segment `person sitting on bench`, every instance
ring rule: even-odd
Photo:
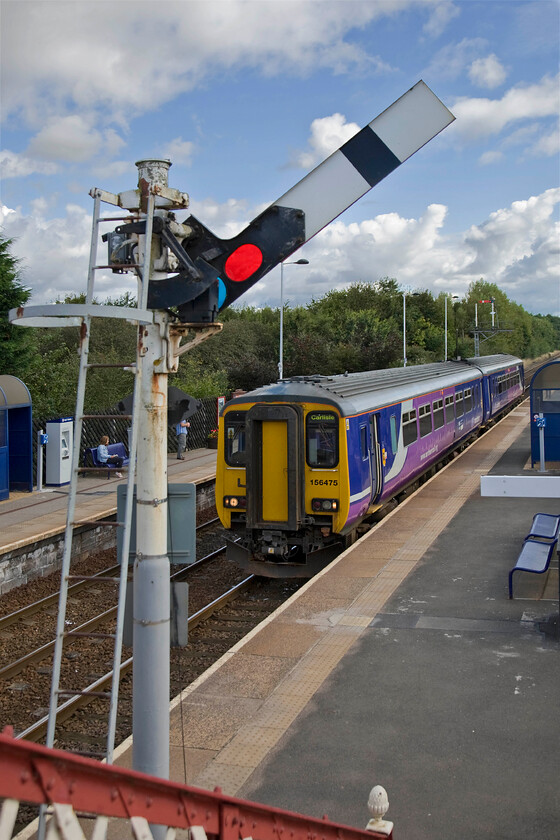
[[[116,467],[118,471],[122,466],[122,458],[116,455],[110,455],[107,448],[109,441],[109,437],[105,435],[100,438],[100,443],[97,448],[97,458],[101,464],[109,464]],[[121,473],[117,471],[115,474],[118,479],[123,477]]]

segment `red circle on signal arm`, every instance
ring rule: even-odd
[[[245,244],[238,247],[227,259],[225,263],[225,270],[229,279],[235,282],[242,282],[249,278],[261,265],[263,261],[263,256],[262,252],[257,246],[250,244]]]

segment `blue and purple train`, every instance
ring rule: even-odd
[[[310,577],[335,557],[343,547],[351,544],[364,520],[415,482],[424,474],[522,397],[524,385],[523,361],[507,354],[409,367],[332,376],[297,376],[241,395],[227,403],[220,418],[216,483],[216,505],[221,521],[230,532],[228,554],[243,568],[264,577]]]

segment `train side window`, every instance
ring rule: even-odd
[[[416,410],[414,409],[408,412],[403,412],[402,418],[403,430],[403,442],[404,446],[408,446],[417,440],[418,436],[416,414]]]
[[[306,455],[307,463],[310,467],[321,468],[334,468],[338,463],[338,419],[334,413],[325,411],[315,411],[308,413],[306,421]]]
[[[360,426],[360,444],[361,450],[362,460],[366,460],[368,457],[367,432],[367,426]]]
[[[419,417],[420,437],[424,437],[432,433],[432,421],[430,404],[429,403],[419,407],[418,413]]]
[[[444,425],[444,418],[443,399],[438,400],[434,401],[433,406],[433,417],[434,429],[438,429]]]
[[[246,431],[245,422],[246,412],[240,411],[232,411],[224,416],[225,452],[225,459],[227,464],[231,466],[245,466],[246,460]]]
[[[397,427],[396,422],[396,416],[391,414],[390,419],[390,427],[391,441],[392,453],[395,454],[397,453],[398,443]]]
[[[457,392],[455,396],[456,406],[456,418],[462,417],[464,413],[463,404],[463,392]]]
[[[464,409],[465,413],[471,412],[472,408],[472,391],[469,387],[469,389],[465,389],[464,394]]]
[[[445,424],[454,423],[454,402],[453,395],[449,395],[445,397]]]

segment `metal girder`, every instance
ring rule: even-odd
[[[217,789],[212,792],[161,779],[16,739],[5,732],[0,735],[0,798],[37,803],[57,803],[71,805],[74,811],[130,820],[134,819],[145,828],[146,823],[181,828],[199,827],[207,834],[227,840],[239,840],[250,837],[254,840],[277,840],[281,835],[296,840],[370,840],[387,835],[353,828],[321,819],[313,818],[224,795]]]

